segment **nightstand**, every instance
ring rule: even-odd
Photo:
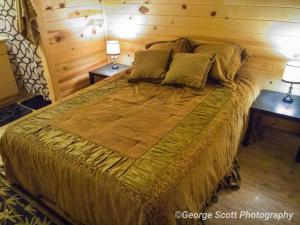
[[[119,69],[114,69],[112,68],[112,64],[108,64],[101,67],[89,72],[89,76],[90,84],[94,84],[95,82],[95,77],[101,78],[99,79],[101,80],[111,76],[115,75],[119,73],[127,71],[130,67],[130,66],[122,64],[117,64],[118,68]]]
[[[245,137],[243,144],[247,146],[249,144],[249,140],[252,132],[254,131],[255,121],[254,117],[256,113],[264,114],[273,116],[295,122],[300,123],[300,96],[293,96],[295,102],[291,103],[282,102],[282,100],[286,95],[285,93],[281,93],[273,91],[266,90],[262,90],[260,94],[252,105],[250,111],[250,115],[248,128],[246,132]],[[300,162],[300,145],[295,161]]]

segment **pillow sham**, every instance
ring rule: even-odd
[[[225,86],[236,90],[236,86],[234,81],[237,71],[248,58],[250,54],[247,50],[237,45],[226,43],[215,43],[213,44],[202,44],[195,48],[194,53],[199,53],[200,52],[210,54],[216,54],[216,58],[214,63],[209,73],[209,77],[213,78]]]
[[[146,51],[139,51],[135,53],[135,59],[131,73],[128,79],[131,82],[149,81],[150,82],[161,82],[163,79],[167,70],[168,65],[171,52],[170,50],[148,50]]]
[[[172,62],[164,80],[161,84],[166,84],[178,86],[185,86],[201,90],[203,90],[206,83],[208,73],[215,59],[215,54],[206,54],[198,53],[194,54],[190,53],[178,53],[175,54]]]
[[[172,41],[160,41],[152,43],[146,44],[145,48],[151,50],[172,50],[173,54],[178,53],[191,53],[192,51],[189,40],[185,38],[179,38],[179,39]]]

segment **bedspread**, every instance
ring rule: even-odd
[[[258,88],[252,78],[241,75],[236,79],[237,90],[233,91],[209,82],[202,93],[188,88],[178,88],[148,83],[131,84],[127,82],[127,74],[122,74],[107,79],[57,103],[19,120],[10,126],[0,142],[0,149],[5,165],[7,177],[11,183],[19,185],[51,205],[56,210],[76,222],[86,224],[99,225],[190,224],[197,223],[192,219],[176,219],[174,215],[176,211],[199,212],[230,168],[237,152],[249,109],[258,92]]]

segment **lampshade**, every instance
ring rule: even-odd
[[[108,55],[116,55],[120,54],[120,46],[118,41],[116,41],[110,40],[112,41],[107,41],[106,46],[106,50]]]
[[[282,81],[289,83],[293,83],[300,84],[300,61],[289,61],[291,62],[287,62],[282,79]]]

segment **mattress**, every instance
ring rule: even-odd
[[[251,77],[241,75],[236,79],[237,90],[233,91],[211,82],[206,85],[205,90],[201,92],[188,88],[180,88],[149,83],[141,83],[135,84],[127,82],[128,75],[124,73],[104,80],[46,108],[35,112],[10,126],[0,142],[0,151],[4,161],[8,180],[12,183],[20,186],[53,207],[56,211],[70,219],[75,223],[115,225],[174,224],[197,224],[195,219],[175,219],[175,211],[200,212],[222,179],[230,169],[235,158],[250,106],[258,93],[258,88]]]

